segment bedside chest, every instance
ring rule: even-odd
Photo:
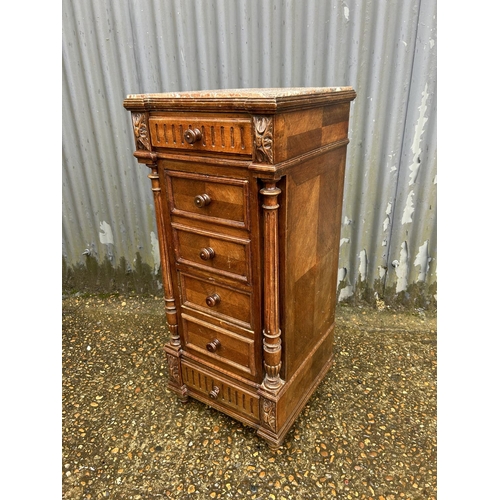
[[[137,160],[149,167],[155,206],[167,321],[171,337],[165,348],[169,370],[168,387],[185,402],[189,395],[252,427],[272,446],[280,446],[292,424],[332,364],[332,360],[341,215],[350,103],[357,95],[351,87],[222,90],[128,95],[123,104],[131,113]]]

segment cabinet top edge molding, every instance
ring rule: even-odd
[[[161,93],[129,94],[123,102],[125,108],[132,111],[164,111],[225,110],[244,111],[248,112],[270,114],[280,111],[287,111],[299,108],[302,109],[355,100],[356,93],[351,86],[344,87],[304,87],[270,88],[220,89],[210,90]]]

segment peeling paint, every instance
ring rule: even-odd
[[[342,238],[340,241],[340,243],[339,247],[343,247],[341,246],[345,243],[350,243],[350,238]]]
[[[359,254],[359,258],[360,262],[359,267],[359,272],[361,281],[365,281],[366,279],[367,274],[368,260],[366,250],[363,249]]]
[[[385,276],[387,271],[385,267],[379,266],[378,267],[378,271],[379,277],[380,279],[384,279]]]
[[[337,289],[339,285],[346,277],[347,275],[347,269],[344,267],[338,269],[337,282]]]
[[[428,240],[426,240],[423,245],[419,246],[419,251],[414,261],[414,266],[420,266],[420,271],[418,276],[417,281],[421,281],[424,282],[426,278],[429,268],[429,264],[431,260],[428,253]]]
[[[435,44],[435,40],[434,39],[430,39],[429,42],[431,50],[433,48]]]
[[[410,191],[408,195],[405,207],[402,218],[402,224],[411,223],[412,221],[412,215],[415,209],[413,205],[413,200],[414,192]]]
[[[345,5],[343,10],[344,12],[344,16],[346,20],[349,20],[349,8],[346,6]]]
[[[114,240],[112,232],[111,227],[106,221],[103,221],[99,223],[100,226],[99,239],[102,244],[114,244]]]
[[[408,283],[408,248],[407,243],[405,240],[401,245],[400,257],[396,269],[397,282],[396,287],[396,294],[407,289]]]
[[[353,221],[346,216],[344,216],[343,226],[344,225],[351,225]]]
[[[390,217],[389,217],[392,212],[392,203],[390,202],[389,201],[386,210],[386,217],[383,223],[383,231],[386,232],[390,223]]]
[[[339,301],[345,300],[346,299],[350,297],[354,294],[354,290],[353,286],[348,285],[341,290],[339,296]]]
[[[156,235],[152,230],[150,234],[151,240],[151,253],[153,257],[154,267],[154,272],[155,276],[158,272],[160,267],[160,258],[159,245],[158,240]]]
[[[427,82],[422,93],[422,100],[419,109],[419,117],[418,117],[413,138],[413,142],[411,148],[413,154],[412,163],[410,166],[410,172],[409,186],[415,184],[420,165],[420,157],[421,153],[420,144],[421,138],[424,131],[424,127],[428,119],[425,115],[427,108],[427,102],[429,95],[428,90],[428,85]]]

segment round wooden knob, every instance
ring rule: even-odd
[[[220,303],[221,299],[219,295],[216,293],[215,293],[207,297],[206,298],[206,302],[209,307],[213,307]]]
[[[200,130],[196,128],[192,129],[187,129],[184,133],[184,138],[189,144],[193,144],[198,141],[202,140],[202,134]]]
[[[215,251],[210,247],[205,247],[207,248],[202,248],[199,255],[201,259],[207,261],[213,259],[215,256]]]
[[[202,194],[194,197],[194,201],[195,205],[199,208],[202,208],[207,206],[211,203],[211,199],[208,194]]]
[[[217,339],[215,339],[211,342],[207,343],[206,348],[208,351],[214,353],[221,345],[220,341]]]
[[[209,394],[210,398],[215,399],[218,397],[220,390],[221,389],[217,386],[214,386],[212,390]]]

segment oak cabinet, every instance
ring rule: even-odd
[[[356,95],[352,87],[225,90],[128,95],[123,104],[131,113],[137,160],[149,167],[154,196],[169,340],[165,347],[169,370],[168,387],[184,401],[191,396],[256,429],[258,434],[272,446],[280,446],[294,421],[332,364],[340,226],[350,106]]]

